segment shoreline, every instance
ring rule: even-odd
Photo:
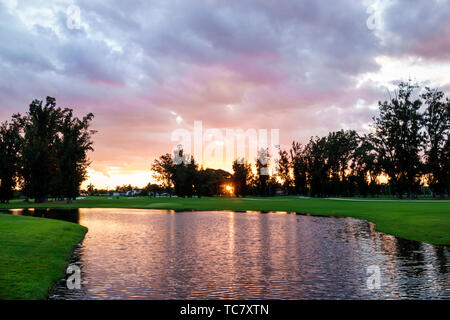
[[[53,209],[120,209],[190,211],[206,211],[256,213],[280,213],[310,216],[360,219],[375,225],[375,231],[405,239],[422,242],[450,249],[450,205],[446,202],[417,203],[413,201],[407,202],[398,201],[394,203],[376,200],[371,202],[343,201],[328,199],[279,197],[273,198],[252,199],[253,201],[237,198],[137,198],[105,199],[91,198],[76,201],[72,204],[50,203],[40,205],[15,203],[8,206],[0,205],[0,210],[40,209],[44,210]],[[0,266],[0,299],[49,299],[52,291],[64,277],[65,271],[78,247],[83,241],[88,231],[86,227],[76,223],[52,219],[6,214],[0,214],[0,238],[4,244],[0,252],[1,260],[10,262]],[[36,266],[36,262],[39,268],[30,268],[30,265]],[[53,265],[51,259],[57,260]],[[19,247],[21,252],[16,252]]]
[[[323,216],[348,217],[361,219],[374,223],[377,231],[396,236],[401,238],[423,242],[435,245],[450,246],[450,202],[431,200],[427,202],[423,201],[382,201],[378,200],[370,201],[345,201],[329,199],[311,198],[301,198],[286,196],[259,198],[224,198],[220,197],[202,198],[153,198],[143,197],[112,199],[93,197],[75,201],[71,204],[25,204],[21,202],[16,202],[9,205],[0,205],[0,209],[79,209],[83,208],[136,209],[156,209],[182,211],[258,211],[265,212],[276,211]]]

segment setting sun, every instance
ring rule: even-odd
[[[228,193],[233,194],[233,187],[229,185],[228,184],[225,188],[227,192],[230,192]]]

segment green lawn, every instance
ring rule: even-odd
[[[61,221],[31,217],[0,214],[0,299],[45,299],[54,283],[63,277],[64,271],[74,247],[82,240],[87,230],[86,228],[76,224]]]
[[[354,217],[367,220],[375,223],[378,231],[413,240],[417,240],[439,245],[450,245],[450,201],[384,201],[380,200],[368,201],[356,201],[286,197],[259,198],[255,197],[241,198],[151,198],[131,198],[109,199],[105,197],[92,197],[76,201],[69,205],[61,203],[52,203],[36,205],[17,200],[8,205],[0,205],[0,209],[27,208],[35,207],[50,208],[127,208],[150,209],[195,210],[273,211],[285,211],[309,214]],[[87,229],[76,224],[56,220],[0,214],[0,299],[45,299],[51,286],[63,276],[67,262],[75,245],[82,240]]]
[[[237,198],[222,198],[218,197],[210,198],[150,198],[146,197],[111,199],[107,197],[90,197],[85,199],[76,201],[72,204],[45,204],[41,205],[25,204],[21,201],[14,201],[9,205],[1,205],[0,208],[15,208],[38,207],[61,208],[129,208],[152,209],[195,210],[280,211],[284,211],[322,215],[353,217],[367,220],[375,223],[378,231],[413,240],[421,241],[433,244],[450,245],[450,201],[403,200],[395,201],[378,200],[368,201],[353,201],[310,198],[282,197],[261,198],[257,197]]]

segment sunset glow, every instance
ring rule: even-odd
[[[0,46],[0,71],[2,75],[0,95],[0,117],[2,121],[15,112],[24,113],[32,99],[54,96],[60,105],[74,108],[76,114],[94,113],[93,129],[97,130],[88,181],[83,186],[92,183],[100,189],[128,183],[141,187],[153,181],[150,169],[153,159],[172,150],[171,134],[178,128],[192,130],[195,121],[202,120],[205,129],[280,129],[280,147],[286,149],[293,140],[305,142],[312,136],[322,136],[334,130],[351,128],[363,133],[370,131],[369,123],[377,111],[377,102],[387,96],[397,80],[410,78],[448,90],[450,85],[450,47],[448,1],[422,2],[413,7],[405,1],[347,1],[343,4],[320,3],[315,1],[260,1],[251,7],[247,1],[176,1],[156,0],[136,6],[119,1],[102,5],[91,1],[75,1],[81,12],[79,28],[68,28],[60,13],[67,11],[66,1],[53,1],[51,5],[38,5],[31,2],[9,1],[0,3],[0,17],[4,49]],[[230,161],[213,159],[205,155],[201,166],[231,170]],[[367,11],[372,4],[377,11],[373,18]],[[119,24],[114,17],[127,17]],[[401,11],[402,21],[397,20]]]

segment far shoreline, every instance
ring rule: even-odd
[[[183,211],[237,211],[244,212],[248,211],[271,212],[281,212],[294,213],[300,215],[306,215],[355,218],[374,223],[376,231],[402,238],[437,245],[450,246],[450,205],[448,200],[415,200],[407,201],[397,200],[387,201],[382,199],[370,201],[356,201],[361,199],[351,199],[301,198],[289,196],[256,198],[252,201],[245,201],[245,198],[219,197],[187,198],[163,197],[155,198],[143,197],[111,199],[100,197],[91,197],[68,204],[61,203],[29,204],[17,201],[8,205],[0,205],[0,210],[19,209],[94,209],[98,208],[111,209],[147,209]]]

